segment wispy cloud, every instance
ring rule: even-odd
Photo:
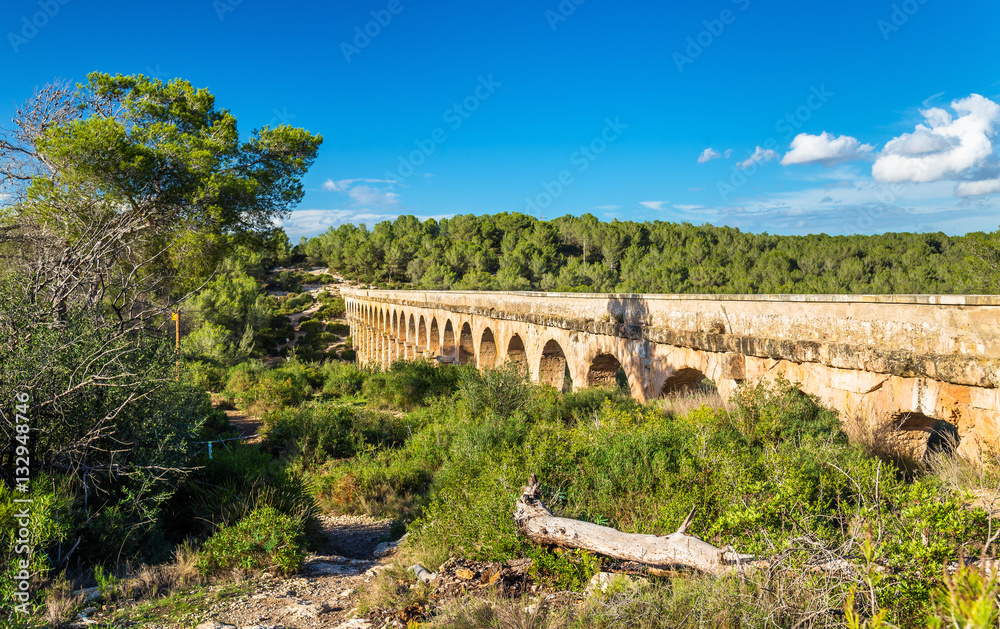
[[[397,183],[391,180],[363,178],[335,180],[328,179],[322,184],[323,191],[336,192],[347,195],[358,205],[388,206],[398,204],[400,194],[385,189],[393,186]]]
[[[664,209],[663,206],[667,204],[667,201],[643,201],[639,204],[650,209],[659,211]]]
[[[767,162],[778,158],[779,154],[775,151],[771,149],[764,149],[760,146],[757,146],[754,152],[745,160],[736,163],[736,168],[743,170],[747,169],[757,163]]]

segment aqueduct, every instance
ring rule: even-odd
[[[355,346],[360,362],[387,366],[395,360],[425,358],[489,368],[512,360],[527,370],[532,380],[567,390],[612,384],[625,377],[634,398],[643,402],[709,379],[726,399],[741,381],[783,376],[847,418],[862,419],[869,427],[892,420],[904,442],[925,446],[933,427],[945,422],[959,435],[958,452],[971,455],[1000,443],[1000,297],[948,295],[618,295],[511,292],[343,290]]]

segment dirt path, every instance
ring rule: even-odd
[[[391,521],[358,516],[321,516],[323,529],[330,538],[331,547],[341,554],[308,557],[298,576],[287,579],[265,576],[252,591],[241,596],[214,604],[202,616],[199,629],[263,628],[314,629],[339,628],[363,629],[373,626],[367,621],[356,617],[359,587],[373,579],[384,568],[372,555],[377,544],[388,539]]]

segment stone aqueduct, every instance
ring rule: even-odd
[[[783,376],[847,418],[863,420],[863,426],[893,425],[902,443],[913,449],[923,449],[935,426],[957,430],[959,453],[974,455],[986,447],[1000,446],[1000,297],[933,295],[855,296],[839,295],[611,295],[513,292],[343,290],[359,362],[385,366],[398,359],[434,359],[489,368],[510,360],[523,366],[534,381],[572,389],[613,384],[622,368],[633,396],[643,402],[710,378],[725,400],[740,382]]]

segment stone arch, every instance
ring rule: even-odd
[[[451,359],[455,358],[456,346],[454,328],[451,320],[450,319],[446,321],[443,335],[443,339],[441,349],[441,353],[443,357]]]
[[[590,363],[587,375],[587,386],[594,387],[620,387],[629,388],[628,378],[622,364],[613,353],[598,353]]]
[[[902,454],[907,455],[916,460],[924,459],[934,454],[943,453],[952,453],[957,449],[960,439],[957,427],[950,422],[932,417],[919,412],[905,412],[894,415],[892,426],[894,434],[893,440]]]
[[[428,349],[436,353],[440,352],[440,347],[441,337],[438,323],[436,318],[432,318],[430,327],[430,331],[428,339]]]
[[[459,364],[467,364],[472,363],[475,367],[476,359],[475,345],[470,324],[467,322],[462,325],[459,339],[458,354],[458,360]]]
[[[416,327],[415,318],[412,312],[409,317],[408,327],[406,339],[408,343],[412,345],[417,346],[418,344],[416,336]]]
[[[674,371],[664,382],[660,391],[660,398],[672,394],[679,394],[683,395],[709,391],[707,390],[715,388],[715,384],[705,376],[701,370],[693,368],[682,368]],[[712,385],[707,385],[706,380]]]
[[[506,353],[506,361],[515,363],[527,373],[528,367],[528,362],[525,347],[522,339],[518,334],[514,334],[508,343]]]
[[[419,318],[416,341],[418,348],[423,350],[430,349],[426,321],[425,317],[422,314]]]
[[[397,336],[398,325],[397,312],[393,309],[391,319],[390,336]]]
[[[479,356],[477,364],[478,368],[494,368],[497,364],[497,348],[493,332],[488,326],[482,333],[479,348]]]
[[[569,380],[566,376],[567,370],[567,360],[564,351],[558,342],[553,339],[547,342],[543,348],[539,362],[538,375],[539,383],[548,384],[560,391],[566,389]]]

